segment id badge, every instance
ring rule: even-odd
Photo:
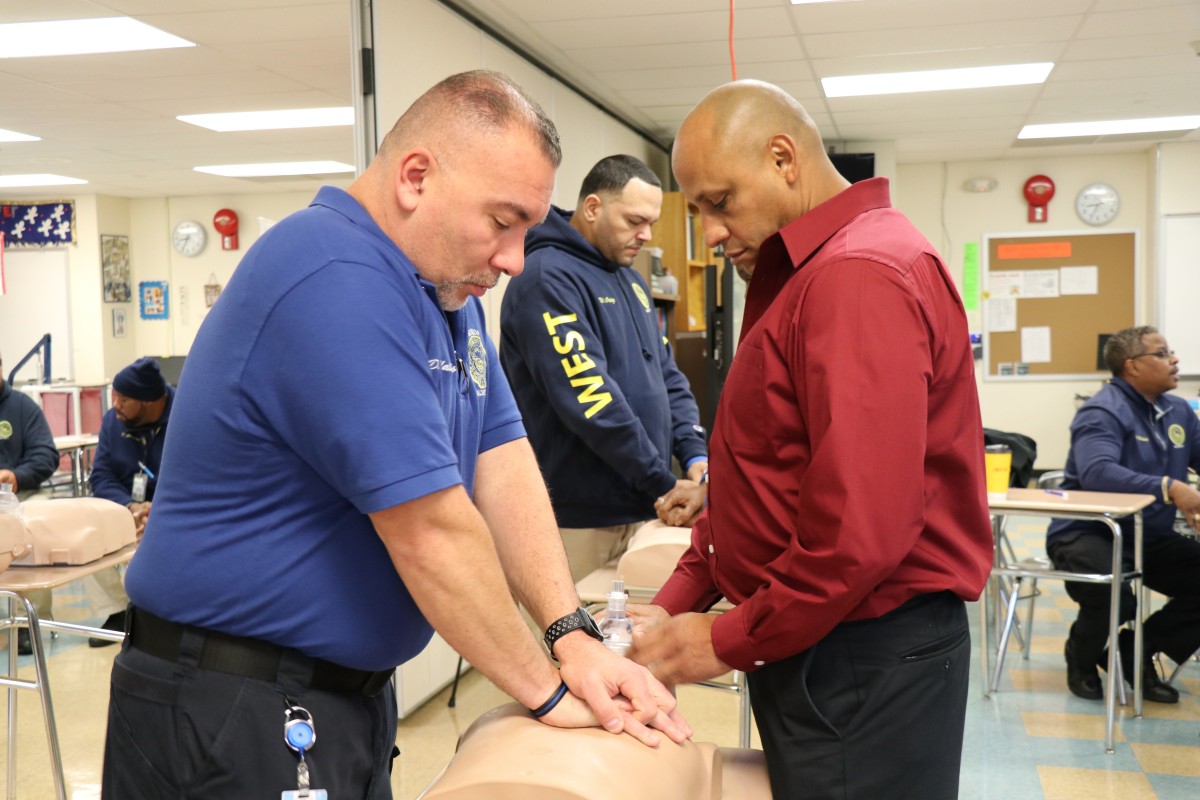
[[[148,479],[144,472],[139,472],[134,475],[133,481],[131,495],[133,501],[138,502],[145,502]]]
[[[311,789],[307,790],[293,790],[281,792],[281,800],[328,800],[327,791],[323,789]]]

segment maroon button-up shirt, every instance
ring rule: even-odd
[[[741,339],[719,403],[710,450],[709,504],[693,530],[692,545],[654,601],[672,614],[705,609],[723,595],[737,606],[713,622],[715,654],[736,669],[750,670],[808,649],[842,621],[880,617],[916,595],[948,590],[967,600],[978,598],[990,570],[992,545],[984,476],[983,437],[968,329],[960,296],[934,248],[890,203],[887,179],[859,182],[789,224],[762,244],[748,292]]]

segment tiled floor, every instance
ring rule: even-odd
[[[1066,692],[1062,645],[1075,608],[1058,583],[1043,584],[1029,661],[1013,644],[999,692],[985,700],[977,662],[972,676],[960,797],[964,800],[1197,800],[1200,788],[1200,664],[1189,662],[1180,678],[1181,702],[1174,707],[1145,703],[1145,717],[1135,720],[1125,708],[1119,721],[1115,754],[1106,755],[1103,748],[1103,704],[1078,699]],[[97,798],[106,711],[108,674],[115,648],[91,649],[74,637],[62,636],[50,643],[50,672],[69,795],[74,800]],[[403,753],[397,761],[392,784],[397,800],[414,799],[451,757],[458,734],[482,713],[507,699],[475,671],[464,676],[455,710],[446,707],[447,690],[399,724],[398,745]],[[34,695],[21,692],[19,707],[17,788],[21,800],[40,800],[54,797],[40,715]],[[680,705],[700,740],[736,746],[736,696],[697,687],[680,687]],[[101,622],[89,614],[84,587],[70,586],[56,593],[56,614],[61,620]],[[1010,535],[1019,549],[1038,550],[1042,545],[1044,521],[1011,520]],[[0,786],[8,779],[0,763]],[[0,729],[0,751],[5,745],[5,732]],[[970,611],[973,626],[978,615],[973,606]],[[30,658],[19,659],[27,672]]]

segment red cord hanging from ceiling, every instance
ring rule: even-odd
[[[734,47],[734,0],[730,0],[729,7],[729,33],[728,35],[732,80],[737,81],[737,72],[736,59]]]

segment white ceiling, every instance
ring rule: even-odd
[[[1200,114],[1200,0],[868,0],[793,6],[786,0],[735,0],[734,42],[739,77],[776,82],[807,106],[827,141],[894,140],[899,163],[1142,151],[1153,141],[1200,138],[1199,132],[1031,145],[1015,140],[1023,124]],[[53,172],[88,179],[87,191],[126,197],[304,190],[315,189],[321,179],[231,179],[195,173],[195,165],[280,160],[338,160],[353,164],[353,132],[346,128],[216,134],[175,120],[177,114],[351,104],[350,0],[0,0],[0,22],[128,15],[199,44],[193,48],[136,53],[0,60],[0,127],[43,137],[41,142],[0,144],[0,173]],[[730,79],[729,0],[455,0],[584,90],[666,145],[686,111],[709,89]],[[861,98],[826,99],[820,89],[821,76],[1055,61],[1056,65],[1045,85]],[[0,190],[11,197],[31,190]]]

